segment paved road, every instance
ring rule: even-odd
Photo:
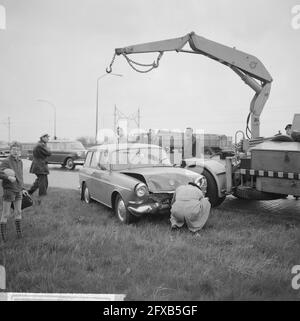
[[[80,166],[78,166],[72,171],[67,170],[63,168],[59,165],[49,165],[50,173],[48,177],[50,187],[58,187],[63,188],[78,189],[79,183],[78,174]],[[30,167],[31,161],[25,160],[23,160],[24,172],[24,180],[26,184],[32,184],[34,181],[36,177],[35,175],[29,173],[29,169]]]
[[[226,211],[239,210],[250,212],[256,211],[254,212],[277,214],[285,214],[294,216],[298,214],[300,220],[300,200],[296,200],[291,197],[284,199],[268,201],[246,201],[240,200],[230,196],[224,202],[219,208]],[[54,187],[67,188],[77,190],[79,185],[78,174],[80,166],[77,166],[74,171],[70,171],[62,168],[58,165],[49,165],[50,170],[49,181],[49,186]],[[24,166],[24,179],[26,184],[32,184],[35,179],[35,175],[29,174],[29,169],[31,162],[27,160],[23,160]]]

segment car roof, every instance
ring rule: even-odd
[[[118,150],[122,150],[130,148],[147,148],[151,147],[152,148],[161,148],[160,146],[151,144],[131,143],[125,144],[127,143],[124,143],[120,144],[108,144],[96,145],[89,148],[88,151],[94,150],[92,151],[99,150],[106,150],[111,151]]]

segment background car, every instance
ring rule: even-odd
[[[81,142],[77,141],[57,140],[52,140],[54,141],[49,141],[47,145],[50,150],[52,154],[48,159],[48,164],[59,164],[66,168],[70,170],[74,169],[76,165],[83,165],[85,158],[86,154],[86,150]],[[32,150],[28,150],[28,159],[32,160],[33,156],[32,154]]]
[[[133,221],[134,217],[140,217],[146,214],[151,214],[163,212],[170,210],[171,202],[175,189],[179,186],[193,182],[197,183],[205,194],[206,190],[206,180],[204,176],[198,173],[172,165],[165,151],[160,147],[155,145],[141,144],[109,144],[94,147],[88,150],[85,162],[79,173],[79,179],[81,191],[81,199],[88,203],[92,200],[99,202],[113,209],[118,219],[123,223],[127,224]]]
[[[4,142],[0,142],[0,158],[4,158],[8,157],[10,153],[10,149],[8,143]]]

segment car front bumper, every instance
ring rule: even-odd
[[[163,204],[158,202],[148,203],[141,203],[129,202],[129,204],[127,208],[130,212],[132,214],[137,217],[142,216],[146,214],[153,214],[161,211],[165,211],[170,210],[170,204]]]

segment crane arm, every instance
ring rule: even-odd
[[[177,51],[183,48],[188,41],[189,41],[190,35],[191,34],[187,34],[187,35],[182,37],[165,40],[135,45],[122,48],[116,48],[115,51],[117,55],[123,54],[144,53],[154,52],[169,51]]]
[[[232,69],[245,83],[255,91],[255,94],[250,104],[251,126],[251,135],[253,139],[259,137],[259,118],[262,111],[269,96],[271,87],[272,77],[259,59],[254,56],[244,52],[207,39],[197,35],[193,32],[192,32],[182,37],[165,40],[134,45],[122,48],[115,49],[115,54],[127,56],[127,55],[140,53],[159,52],[161,54],[166,51],[171,51],[184,52],[204,55],[225,65]],[[186,50],[182,48],[188,43],[192,50]]]

